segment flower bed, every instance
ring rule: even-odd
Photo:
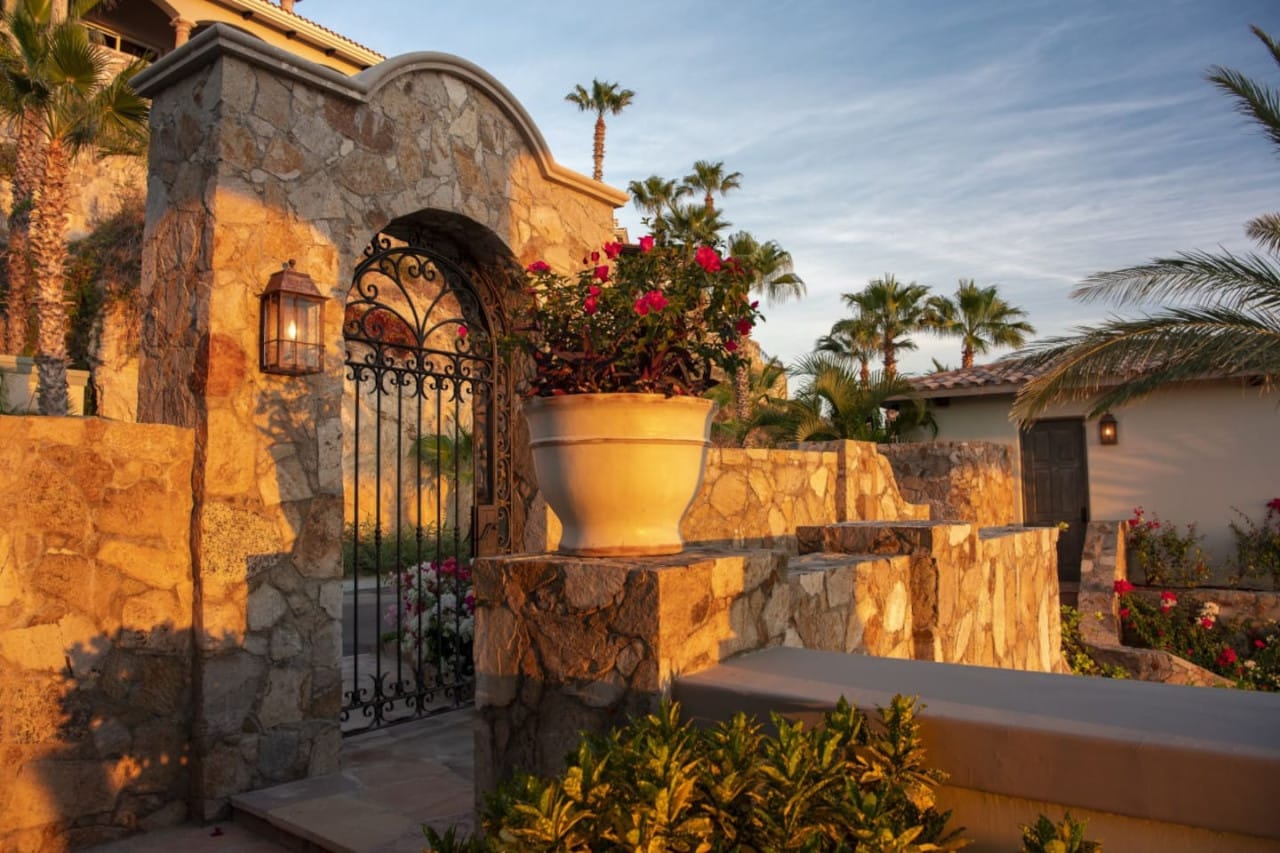
[[[1218,601],[1215,590],[1139,589],[1127,580],[1115,580],[1114,588],[1118,601],[1122,640],[1127,645],[1164,651],[1182,658],[1232,681],[1239,688],[1273,691],[1280,691],[1280,624],[1273,618],[1259,618],[1251,614],[1228,613]]]

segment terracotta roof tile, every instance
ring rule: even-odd
[[[1020,385],[1036,377],[1038,371],[1026,368],[1022,359],[1008,358],[989,364],[935,373],[908,379],[917,391],[933,397],[939,392],[966,389],[977,389]]]

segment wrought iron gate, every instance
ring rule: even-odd
[[[496,356],[494,323],[470,278],[459,265],[435,252],[378,234],[356,270],[344,313],[349,438],[343,452],[347,483],[346,529],[344,535],[344,697],[341,728],[349,734],[445,711],[470,703],[474,695],[473,614],[470,568],[473,556],[509,550],[510,480],[508,442],[509,385],[505,363]]]

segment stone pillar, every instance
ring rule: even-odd
[[[181,17],[175,17],[169,22],[175,31],[174,47],[176,48],[186,44],[196,23]]]
[[[477,608],[475,646],[477,674],[476,784],[479,797],[517,769],[543,774],[557,773],[582,731],[603,732],[634,714],[647,712],[668,696],[673,677],[701,671],[736,653],[783,644],[789,615],[786,596],[772,596],[785,574],[785,557],[777,551],[706,549],[665,557],[603,559],[536,555],[478,560],[474,575]]]

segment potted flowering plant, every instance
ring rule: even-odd
[[[730,376],[744,361],[743,342],[760,318],[758,304],[750,300],[751,272],[736,259],[722,256],[714,246],[659,242],[647,235],[631,248],[612,241],[588,256],[577,275],[559,275],[542,260],[529,264],[527,298],[508,345],[529,355],[534,369],[526,384],[526,407],[539,486],[563,527],[558,549],[563,553],[598,556],[670,554],[684,549],[678,525],[700,485],[714,404],[698,396],[714,385],[717,367]]]
[[[698,395],[714,386],[713,367],[730,374],[745,362],[741,344],[759,319],[758,303],[750,301],[751,273],[737,258],[723,258],[713,246],[658,242],[646,235],[633,248],[611,241],[585,259],[583,268],[574,276],[557,275],[543,260],[529,265],[529,298],[518,318],[512,342],[530,355],[536,368],[526,390],[532,396],[619,392]]]

